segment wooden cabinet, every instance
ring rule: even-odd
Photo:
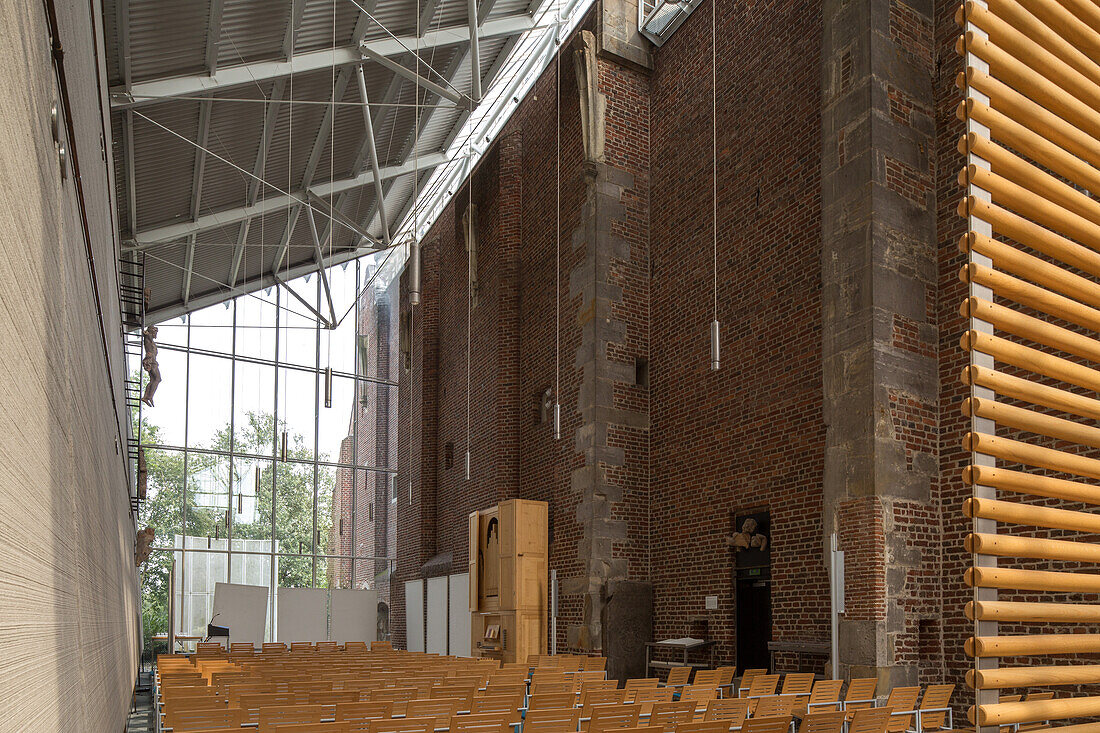
[[[547,525],[548,511],[546,502],[523,500],[508,500],[494,507],[469,514],[469,559],[472,648],[474,656],[490,656],[508,662],[526,661],[528,654],[546,654],[547,639],[548,587]]]

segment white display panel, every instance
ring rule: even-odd
[[[448,642],[447,638],[448,616],[448,578],[444,576],[429,578],[427,582],[427,601],[426,638],[426,652],[443,655],[447,654]]]
[[[213,624],[230,628],[230,642],[247,642],[258,648],[265,640],[268,590],[266,586],[247,585],[218,582],[214,587],[213,610]]]
[[[308,588],[279,588],[277,596],[277,641],[288,643],[295,641],[316,641],[327,640],[327,590]]]
[[[448,654],[467,657],[471,656],[471,614],[469,608],[469,573],[462,573],[449,576],[449,644]]]
[[[374,590],[332,589],[330,593],[330,620],[329,639],[337,642],[358,641],[371,642],[377,640],[377,615],[378,593]]]
[[[411,652],[423,652],[425,639],[424,634],[424,616],[423,612],[424,580],[405,581],[405,602],[407,650]]]

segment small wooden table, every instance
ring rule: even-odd
[[[710,640],[683,638],[646,643],[646,666],[647,676],[651,669],[669,669],[679,666],[688,666],[698,669],[706,669],[713,668],[716,641]],[[652,654],[654,650],[661,651],[681,652],[683,660],[679,662],[652,660]],[[689,654],[702,652],[709,650],[709,662],[689,662]]]

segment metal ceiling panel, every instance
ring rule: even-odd
[[[197,140],[200,102],[171,100],[134,113],[134,172],[138,230],[190,217],[193,173],[198,149],[187,141]],[[148,120],[163,126],[166,130]]]
[[[203,70],[210,14],[210,0],[178,0],[171,2],[160,0],[128,0],[128,14],[131,74],[134,81],[194,73]]]
[[[283,45],[290,19],[290,3],[272,2],[257,2],[253,0],[222,0],[224,4],[220,33],[217,45],[218,65],[228,67],[258,60],[279,58],[283,53]]]
[[[218,96],[212,100],[207,145],[211,152],[229,161],[233,166],[223,162],[212,156],[208,156],[204,167],[199,206],[199,214],[224,210],[238,205],[245,195],[252,179],[234,165],[249,171],[254,170],[262,139],[266,105],[261,102],[270,95],[272,84],[268,83],[261,88],[254,86],[233,90],[233,98],[253,100],[248,102],[218,101]]]
[[[295,52],[300,53],[334,47],[333,18],[335,13],[335,46],[344,46],[353,43],[352,35],[360,14],[359,8],[348,0],[305,0],[305,6],[302,12],[302,19],[297,32]],[[367,7],[365,3],[358,0],[359,4]]]

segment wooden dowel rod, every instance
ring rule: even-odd
[[[1073,481],[999,467],[973,465],[965,467],[962,472],[964,482],[969,485],[989,486],[1000,490],[1023,494],[1074,501],[1096,505],[1100,505],[1100,486]]]
[[[1100,371],[1076,363],[1000,337],[976,331],[970,331],[963,334],[960,340],[961,347],[965,350],[973,350],[993,356],[999,361],[1096,391],[1100,391]]]
[[[1094,716],[1100,714],[1100,697],[1075,697],[1005,703],[977,706],[976,718],[978,725],[1001,725]]]
[[[964,502],[963,508],[965,516],[992,519],[1008,523],[1091,533],[1100,532],[1100,515],[1090,513],[1044,507],[984,498],[972,497]]]
[[[992,324],[997,328],[1038,343],[1100,363],[1100,342],[1084,334],[1068,330],[1006,307],[978,297],[971,297],[964,300],[960,312],[963,316],[976,318]]]
[[[1013,276],[976,263],[971,263],[960,269],[960,277],[963,282],[980,284],[991,288],[998,297],[1008,299],[1050,315],[1095,331],[1100,331],[1100,311],[1048,290],[1026,282]]]
[[[1063,733],[1100,733],[1100,723],[1083,723],[1066,726],[1058,726],[1057,730]]]
[[[956,77],[956,84],[961,90],[969,86],[989,97],[992,108],[1093,165],[1100,165],[1100,146],[1095,135],[1079,128],[985,72],[969,67]]]
[[[1100,58],[1100,35],[1079,17],[1055,0],[1021,0],[1022,4],[1040,21],[1092,58]]]
[[[957,116],[964,121],[969,118],[979,122],[989,128],[991,138],[1003,141],[1015,149],[1028,151],[1030,157],[1066,178],[1079,183],[1095,195],[1100,191],[1100,172],[1093,166],[1037,133],[976,99],[971,98],[959,102]]]
[[[1047,78],[996,45],[971,30],[962,35],[956,45],[956,52],[962,55],[969,51],[988,63],[991,75],[999,79],[1093,136],[1097,136],[1100,129],[1088,104],[1060,85]],[[1067,72],[1075,73],[1066,67]]]
[[[1071,562],[1100,563],[1100,545],[1083,542],[1075,542],[1023,536],[976,533],[968,535],[964,542],[967,550],[977,554],[1009,557],[1047,559]]]
[[[1085,23],[1096,33],[1100,34],[1100,9],[1095,5],[1094,0],[1058,0],[1058,3],[1065,7],[1068,11]]]
[[[997,232],[1008,236],[1020,243],[1081,270],[1091,275],[1100,276],[1100,254],[1069,239],[1034,223],[1000,206],[973,196],[969,196],[963,200],[958,208],[959,215],[964,219],[970,213],[982,220],[990,223]]]
[[[1077,96],[1088,103],[1092,103],[1090,84],[1093,88],[1100,83],[1100,67],[1064,38],[1049,28],[1013,0],[988,0],[988,8],[969,0],[956,12],[956,21],[963,26],[968,21],[986,31],[991,42],[1018,58],[1026,58],[1031,66],[1048,78],[1066,86]]]
[[[1100,223],[1100,203],[1019,157],[985,136],[972,132],[961,136],[957,148],[965,156],[969,151],[990,163],[993,173],[1025,189],[1034,195],[1038,195],[1059,206],[1095,224]],[[1077,184],[1082,182],[1072,181]]]
[[[1000,657],[1033,656],[1052,654],[1100,653],[1100,634],[1085,634],[1067,633],[1065,634],[1041,634],[1010,636],[977,637],[969,639],[965,645],[969,655],[985,658]]]
[[[1063,233],[1091,247],[1100,247],[1100,226],[1066,209],[1054,201],[1046,199],[998,174],[971,163],[959,173],[959,185],[971,184],[989,192],[994,202],[1004,205],[1053,231]]]
[[[998,426],[1003,425],[1046,437],[1050,437],[1100,449],[1100,428],[1090,426],[986,398],[973,397],[964,399],[961,405],[961,409],[964,415],[981,417],[993,420]]]
[[[964,437],[964,444],[968,450],[985,455],[1001,458],[1008,461],[1091,478],[1100,478],[1100,460],[1080,456],[1007,438],[988,435],[983,433],[971,432]]]
[[[980,601],[966,603],[965,614],[969,620],[1028,623],[1100,623],[1100,605],[1031,602]]]
[[[973,587],[1050,592],[1083,593],[1100,591],[1100,575],[990,567],[971,567],[965,571],[965,581],[968,586]]]
[[[973,689],[999,689],[1013,687],[1071,685],[1080,684],[1092,684],[1100,682],[1100,665],[1062,665],[1060,666],[1022,667],[1005,667],[988,670],[969,670],[966,674],[967,684]]]
[[[960,252],[967,253],[972,251],[989,256],[996,269],[1012,273],[1051,290],[1055,291],[1080,302],[1100,308],[1100,284],[1089,280],[1073,273],[1064,268],[1024,252],[1011,245],[974,232],[968,232],[960,237]]]
[[[961,381],[965,384],[985,387],[998,394],[1084,417],[1100,420],[1100,401],[1057,388],[1049,386],[980,366],[968,366],[963,369]]]

